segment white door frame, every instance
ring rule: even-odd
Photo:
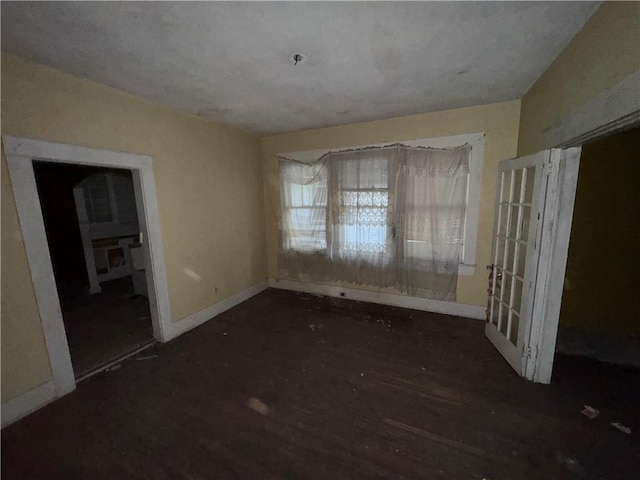
[[[567,149],[552,149],[550,155],[549,170],[542,223],[542,231],[539,250],[540,254],[535,283],[532,318],[528,339],[525,343],[526,355],[523,372],[525,377],[539,383],[550,383],[551,379],[566,267],[581,151],[581,146]]]
[[[640,78],[640,69],[630,75],[584,104],[572,110],[553,128],[547,133],[546,144],[565,150],[553,149],[551,153],[551,164],[543,225],[543,234],[536,292],[534,317],[543,321],[533,322],[525,348],[529,347],[525,361],[524,376],[538,383],[550,383],[551,379],[570,237],[582,145],[625,130],[640,124],[640,99],[637,88]]]
[[[640,95],[638,95],[638,85],[640,85],[640,69],[639,69],[585,103],[573,109],[559,122],[546,133],[546,145],[563,148],[580,146],[611,134],[619,132],[632,127],[640,123]]]
[[[46,343],[57,397],[62,396],[74,390],[76,385],[57,289],[55,282],[32,161],[37,160],[59,163],[130,169],[132,173],[140,228],[144,235],[146,275],[154,337],[161,342],[169,341],[173,335],[160,225],[152,160],[151,156],[89,148],[4,135],[3,140],[16,206]]]

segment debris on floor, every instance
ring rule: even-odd
[[[600,411],[588,405],[584,405],[584,408],[581,413],[590,419],[593,419],[597,417],[600,413]]]
[[[269,414],[270,412],[270,408],[264,403],[258,399],[256,398],[250,398],[247,402],[247,406],[258,413],[265,416]]]
[[[562,464],[569,470],[579,475],[580,476],[584,476],[585,470],[580,463],[576,458],[565,455],[562,451],[558,450],[556,453],[556,457],[558,461]]]
[[[319,325],[313,324],[309,324],[308,326],[311,330],[312,331],[316,331],[314,330],[322,328],[323,324],[317,324]]]
[[[611,422],[610,425],[627,434],[631,434],[632,432],[631,428],[627,427],[623,425],[618,422]]]
[[[137,361],[153,359],[158,357],[158,355],[148,355],[150,356],[137,357],[136,359]]]

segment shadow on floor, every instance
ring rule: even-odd
[[[85,295],[66,302],[62,307],[65,326],[75,377],[80,378],[108,363],[153,341],[153,333],[148,298],[134,294],[131,276],[101,283],[103,292],[92,295]]]
[[[636,368],[640,369],[640,337],[636,335],[628,335],[606,332],[595,332],[577,328],[565,327],[559,326],[556,348],[556,352],[565,355],[587,357],[598,361]]]

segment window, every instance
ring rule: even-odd
[[[459,270],[459,275],[475,275],[477,236],[481,185],[483,168],[485,136],[484,132],[451,136],[421,139],[404,142],[402,144],[439,148],[448,148],[467,143],[471,148],[469,163],[469,172],[467,180],[464,224],[462,227],[463,233],[461,259]],[[423,250],[429,246],[422,246]]]
[[[323,251],[327,249],[326,234],[327,200],[326,169],[309,167],[302,165],[291,164],[282,166],[280,173],[281,179],[282,237],[283,249],[302,252],[312,252]]]
[[[399,196],[396,166],[387,154],[376,155],[377,148],[359,154],[359,146],[335,163],[328,160],[322,167],[322,171],[308,163],[281,166],[281,218],[282,246],[285,251],[300,252],[325,252],[326,256],[337,255],[343,258],[360,254],[379,253],[395,256],[400,260],[439,260],[443,245],[456,246],[459,253],[460,274],[469,275],[474,273],[480,185],[484,150],[484,133],[402,142],[409,147],[431,147],[435,149],[451,149],[465,144],[471,147],[468,159],[468,174],[456,180],[456,188],[452,189],[450,181],[434,178],[429,185],[428,193],[411,193],[413,173],[405,174],[406,190]],[[322,151],[312,151],[282,155],[287,158],[305,162],[338,154]],[[440,212],[432,218],[420,218],[419,211]],[[449,212],[462,211],[461,217]]]
[[[389,245],[388,211],[389,207],[388,164],[386,159],[365,159],[344,160],[337,168],[339,179],[339,204],[340,220],[337,227],[339,253],[343,254],[367,252],[372,253],[387,252]]]
[[[430,179],[427,191],[420,193],[418,188],[413,188],[412,184],[415,177],[410,174],[406,180],[408,193],[404,212],[407,219],[421,219],[422,221],[408,221],[405,227],[404,242],[404,255],[415,260],[437,259],[441,249],[437,248],[437,244],[452,246],[459,245],[463,246],[464,217],[466,216],[466,199],[464,194],[457,195],[450,190],[461,189],[466,192],[468,184],[468,174],[464,179],[464,184],[456,185],[437,177]],[[421,218],[421,212],[436,212],[430,218]],[[463,248],[460,248],[460,263],[463,263],[464,255]]]

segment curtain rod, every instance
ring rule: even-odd
[[[377,146],[371,146],[339,150],[329,151],[314,160],[308,161],[304,161],[291,158],[281,154],[277,154],[276,157],[281,160],[308,164],[318,162],[330,155],[345,153],[369,151],[374,150],[381,150],[393,148],[403,148],[417,150],[444,151],[451,151],[468,146],[470,144],[466,143],[455,147],[449,147],[441,148],[421,146],[413,146],[400,143],[394,143],[389,145]]]

